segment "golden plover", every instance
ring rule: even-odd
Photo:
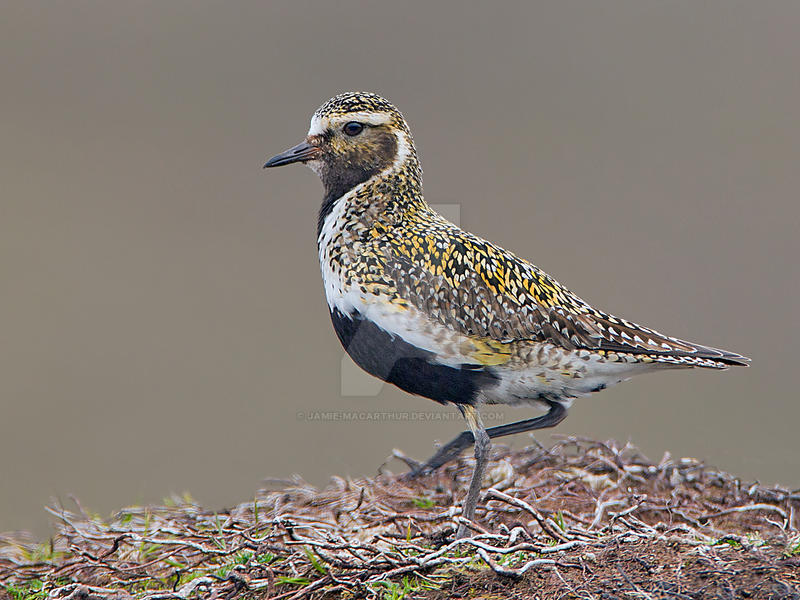
[[[300,144],[268,160],[265,168],[304,162],[320,176],[325,191],[317,223],[317,244],[326,297],[336,334],[352,359],[367,372],[408,392],[440,402],[456,404],[470,428],[441,449],[416,472],[430,472],[473,443],[476,463],[463,508],[463,518],[473,520],[491,438],[553,426],[564,418],[574,398],[603,389],[638,374],[668,368],[697,367],[720,369],[750,362],[741,355],[676,339],[594,308],[531,263],[490,242],[460,229],[435,212],[423,199],[421,170],[409,128],[402,114],[388,101],[372,93],[341,93],[325,103],[313,114],[307,136]],[[539,417],[485,429],[477,412],[482,403],[537,406],[549,412]],[[463,520],[456,536],[463,537],[468,531]]]

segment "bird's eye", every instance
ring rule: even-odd
[[[349,136],[355,136],[362,132],[365,126],[361,123],[353,121],[354,122],[349,122],[344,126],[343,131]]]

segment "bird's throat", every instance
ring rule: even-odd
[[[413,192],[412,196],[417,196],[421,198],[421,173],[415,156],[410,156],[400,166],[392,163],[379,163],[367,166],[363,165],[342,169],[323,169],[320,175],[324,188],[324,197],[319,211],[317,227],[317,236],[319,237],[326,219],[330,215],[339,200],[347,201],[344,197],[360,185],[375,186],[374,197],[376,201],[380,198],[389,199],[397,192],[409,198],[409,192]]]

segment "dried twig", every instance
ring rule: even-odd
[[[485,491],[485,509],[471,539],[452,539],[460,518],[451,482],[464,480],[469,461],[455,463],[426,478],[411,481],[389,474],[356,481],[337,479],[326,489],[316,490],[298,478],[283,483],[286,489],[260,491],[255,498],[228,511],[212,512],[184,500],[169,506],[124,509],[107,522],[82,509],[48,508],[58,521],[58,535],[45,548],[26,538],[0,534],[0,585],[41,585],[53,600],[88,598],[159,600],[186,600],[191,597],[234,598],[247,592],[276,599],[296,600],[336,593],[375,599],[407,577],[426,587],[451,577],[452,573],[483,564],[505,580],[520,582],[534,573],[549,574],[555,585],[578,597],[590,597],[571,575],[579,571],[590,582],[596,553],[643,544],[669,544],[717,558],[734,543],[746,549],[758,547],[758,536],[782,535],[784,547],[793,549],[800,494],[779,488],[745,487],[734,477],[691,460],[649,462],[631,446],[572,437],[559,440],[551,448],[534,447],[517,452],[499,449],[498,486]],[[619,573],[638,597],[661,597],[657,590],[633,583],[628,567]],[[727,516],[735,513],[746,528],[731,529]],[[758,513],[778,514],[784,524],[773,522]],[[713,483],[714,494],[704,493],[704,481]],[[678,569],[674,575],[682,586],[686,573]],[[531,518],[539,527],[526,526]]]

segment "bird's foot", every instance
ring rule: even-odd
[[[392,453],[393,458],[395,458],[406,464],[409,470],[408,472],[403,475],[403,479],[410,480],[425,474],[429,474],[425,470],[426,465],[410,457],[398,449],[394,449]]]
[[[395,450],[395,457],[401,460],[407,464],[410,470],[405,476],[406,479],[414,479],[421,476],[429,475],[442,466],[458,458],[462,451],[473,443],[473,436],[471,432],[465,431],[450,442],[442,447],[425,463],[421,463],[408,457],[401,452]]]
[[[457,540],[463,539],[471,537],[471,533],[468,528],[466,524],[462,522],[459,526],[455,538]]]

